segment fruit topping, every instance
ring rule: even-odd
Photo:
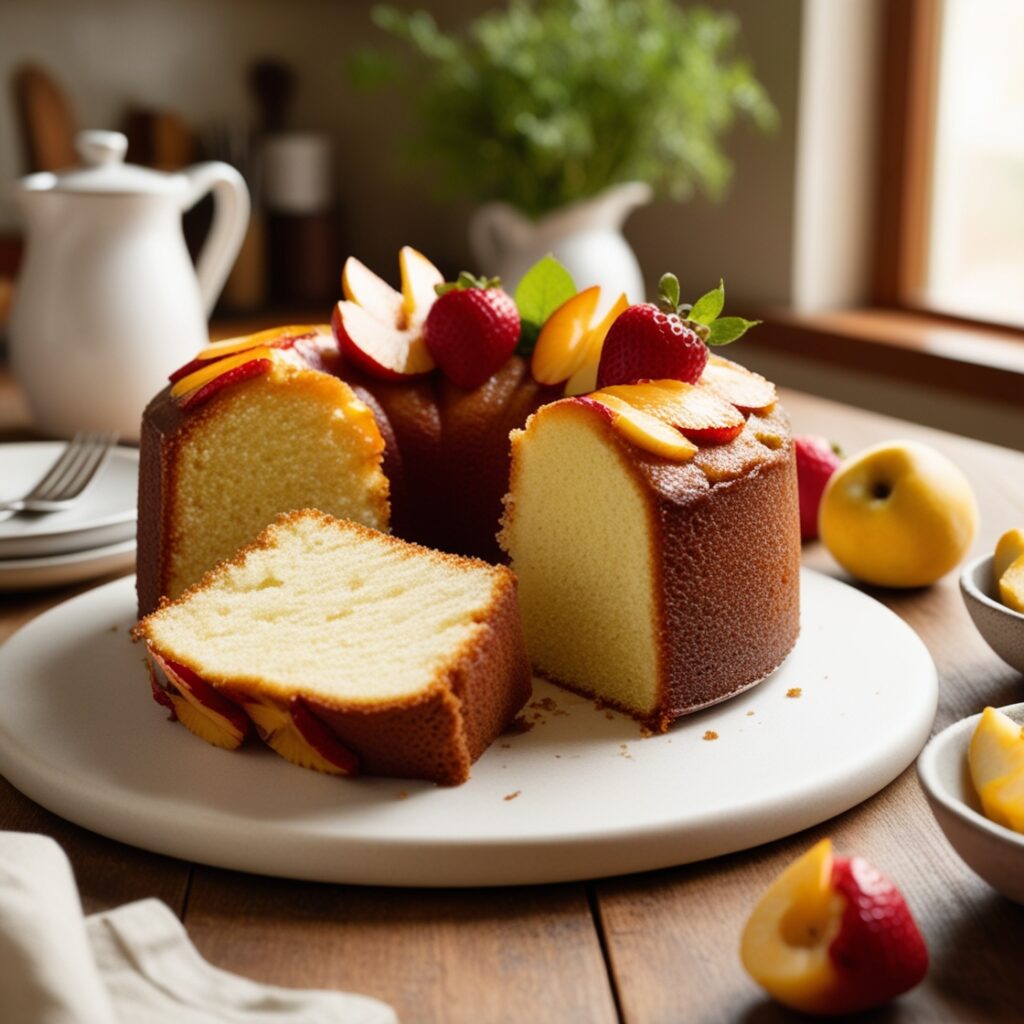
[[[751,976],[781,1004],[804,1013],[831,1015],[854,1013],[883,1005],[920,982],[928,969],[928,950],[906,903],[896,886],[860,857],[846,858],[833,856],[831,842],[826,838],[789,866],[772,884],[750,915],[741,939],[741,960]]]
[[[838,449],[825,438],[813,435],[794,436],[799,499],[801,540],[812,540],[818,538],[818,514],[822,495],[829,480],[842,461]]]
[[[594,286],[576,294],[552,313],[542,327],[533,351],[531,368],[535,381],[545,385],[555,385],[567,382],[566,395],[579,394],[594,390],[596,386],[597,370],[605,338],[611,326],[629,305],[624,293],[620,296],[597,324],[592,321],[601,299],[600,287]]]
[[[1004,605],[1017,612],[1024,613],[1024,555],[1020,555],[1006,570],[999,579],[999,598]]]
[[[674,461],[683,461],[692,457],[697,451],[697,447],[677,430],[661,419],[641,410],[616,396],[605,392],[597,392],[588,396],[578,396],[574,400],[592,408],[596,407],[611,420],[613,427],[629,442],[641,449]]]
[[[229,700],[192,670],[175,662],[160,657],[151,651],[151,656],[155,664],[165,676],[170,686],[163,690],[176,717],[192,732],[213,745],[227,749],[236,749],[248,735],[250,724],[247,716],[238,705]],[[158,695],[155,674],[150,675],[155,699],[167,706],[164,700]]]
[[[769,411],[777,401],[776,386],[760,375],[736,363],[713,354],[709,354],[708,361],[703,371],[700,383],[713,389],[742,412],[747,413],[755,412],[760,413]]]
[[[442,275],[424,256],[409,247],[404,247],[398,254],[403,287],[399,293],[352,256],[348,258],[343,269],[342,282],[345,299],[337,303],[331,317],[331,325],[344,356],[365,372],[380,379],[396,380],[431,371],[435,365],[424,342],[424,322],[435,300],[435,287],[444,281]]]
[[[311,712],[299,698],[294,698],[287,708],[266,701],[246,701],[243,706],[255,725],[260,736],[276,753],[298,766],[334,775],[358,775],[359,763],[355,754],[342,744],[330,729]]]
[[[430,356],[440,367],[447,378],[459,388],[470,390],[480,386],[494,374],[515,351],[520,335],[520,317],[513,299],[502,290],[498,279],[478,279],[464,272],[455,283],[438,286],[436,299],[424,324],[425,344]]]
[[[603,388],[590,396],[601,401],[606,395],[617,398],[669,424],[696,443],[706,445],[725,444],[732,440],[743,430],[745,419],[737,409],[713,392],[678,380],[654,380],[641,383]]]
[[[1016,832],[1024,834],[1024,729],[1004,713],[991,707],[986,707],[973,734],[968,750],[968,765],[972,782],[977,793],[985,816],[997,823]]]

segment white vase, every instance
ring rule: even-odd
[[[476,210],[470,222],[470,241],[480,273],[500,276],[505,290],[512,293],[524,273],[543,256],[551,253],[568,269],[579,289],[595,285],[601,285],[603,304],[610,304],[623,291],[632,303],[645,299],[644,279],[637,258],[621,233],[622,224],[633,209],[650,201],[653,192],[647,183],[629,182],[613,186],[595,196],[558,209],[535,221],[528,218],[512,205],[504,202],[487,203]]]

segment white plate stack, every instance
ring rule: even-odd
[[[0,591],[14,591],[66,585],[133,569],[136,545],[136,504],[138,473],[138,450],[117,446],[78,500],[66,510],[45,514],[19,514],[0,522]],[[62,453],[66,443],[57,441],[0,444],[0,501],[17,498],[29,492]]]

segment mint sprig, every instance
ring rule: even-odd
[[[524,275],[516,289],[514,299],[521,318],[521,335],[516,351],[520,356],[529,356],[532,352],[541,328],[552,313],[576,294],[577,290],[570,272],[550,253],[533,265]]]
[[[724,280],[717,287],[701,296],[692,305],[679,303],[680,289],[678,278],[672,274],[664,274],[659,283],[659,304],[664,311],[677,313],[710,347],[728,344],[742,337],[748,330],[762,322],[747,320],[741,317],[720,317],[725,301]]]

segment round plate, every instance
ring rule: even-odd
[[[36,558],[21,558],[0,561],[0,591],[21,591],[68,585],[118,573],[131,572],[135,566],[136,541],[134,537],[112,544],[81,551]]]
[[[136,525],[136,500],[139,458],[137,448],[116,447],[76,503],[64,511],[42,515],[18,515],[0,522],[0,559],[33,558],[111,545],[134,538]],[[64,441],[12,443],[0,445],[0,500],[12,499],[26,494],[57,459],[67,445]]]
[[[644,738],[636,722],[538,680],[528,714],[530,731],[500,737],[477,763],[469,782],[451,789],[402,779],[336,779],[292,766],[256,742],[232,754],[210,746],[167,719],[152,700],[140,650],[128,640],[136,603],[131,578],[89,591],[33,620],[0,650],[0,769],[18,789],[50,810],[89,829],[144,848],[216,866],[319,881],[410,886],[469,886],[546,883],[653,869],[723,854],[788,835],[840,813],[878,791],[913,761],[929,734],[937,699],[936,671],[922,642],[899,618],[865,595],[832,579],[804,571],[802,637],[781,670],[736,698],[680,721],[665,735]]]

